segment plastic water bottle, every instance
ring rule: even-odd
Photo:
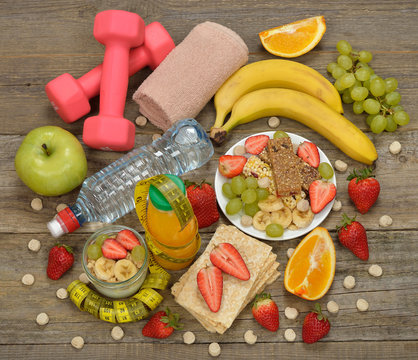
[[[58,237],[66,233],[72,232],[78,228],[85,222],[100,222],[111,223],[133,210],[135,206],[134,193],[137,182],[150,177],[161,174],[181,175],[187,172],[198,168],[205,164],[212,156],[214,151],[211,141],[205,131],[195,119],[185,119],[175,123],[163,136],[150,144],[131,151],[84,181],[78,197],[75,203],[59,212],[55,218],[48,222],[47,226],[53,236]]]

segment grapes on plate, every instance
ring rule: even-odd
[[[241,199],[243,203],[248,204],[254,203],[257,199],[257,195],[255,189],[247,189],[243,191],[241,195]]]
[[[229,201],[226,206],[226,211],[228,215],[233,215],[238,213],[242,208],[242,202],[240,198],[234,198]]]
[[[279,237],[283,235],[284,231],[283,226],[279,224],[274,223],[270,223],[272,224],[267,225],[266,230],[265,228],[266,234],[270,237]]]
[[[232,199],[236,197],[237,195],[232,191],[232,187],[230,183],[224,183],[222,186],[222,191],[223,195],[229,199]]]
[[[236,176],[231,179],[231,186],[232,192],[236,194],[237,195],[241,195],[244,190],[246,190],[247,186],[245,181],[243,177],[241,176]]]
[[[328,163],[324,162],[323,162],[319,164],[318,169],[319,172],[322,177],[327,180],[332,178],[334,174],[334,172],[332,168]]]

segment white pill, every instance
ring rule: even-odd
[[[348,166],[346,163],[340,160],[336,160],[334,164],[335,169],[340,172],[345,172],[347,170]]]
[[[29,285],[27,286],[33,285],[33,284],[35,281],[35,279],[33,275],[31,274],[25,274],[22,278],[21,280],[24,285]]]
[[[393,221],[391,217],[388,215],[384,215],[379,218],[379,225],[382,227],[387,227],[391,225],[392,225]]]
[[[245,146],[241,145],[236,145],[238,146],[235,146],[233,150],[233,154],[239,156],[243,156],[246,152]]]
[[[34,210],[38,211],[42,210],[43,206],[42,201],[40,198],[34,198],[31,202],[31,206]]]
[[[342,204],[340,200],[335,200],[332,208],[333,211],[340,211],[342,207]]]
[[[368,302],[364,299],[358,299],[356,303],[356,306],[358,310],[364,312],[362,311],[367,311],[369,307],[369,306]]]
[[[268,188],[270,185],[270,179],[266,177],[262,178],[259,178],[258,181],[258,186],[261,188]]]
[[[396,155],[396,154],[400,153],[401,149],[402,148],[400,143],[397,141],[395,141],[391,143],[389,147],[389,151],[393,154]]]
[[[196,338],[194,333],[190,331],[186,331],[183,335],[183,339],[184,343],[189,345],[194,343]]]
[[[34,252],[38,252],[40,250],[41,246],[41,242],[39,240],[35,239],[31,239],[28,243],[28,249]]]
[[[295,341],[296,337],[296,335],[293,329],[286,329],[284,334],[284,338],[289,342],[291,342]]]
[[[215,357],[219,356],[221,352],[221,348],[219,344],[215,342],[214,342],[209,345],[208,350],[209,354],[213,357]]]
[[[135,120],[135,122],[138,126],[142,127],[146,125],[147,123],[147,119],[146,117],[141,115],[142,116],[138,116]]]
[[[114,326],[111,331],[111,337],[115,340],[121,340],[124,336],[124,332],[122,328],[118,326]]]
[[[155,133],[157,134],[153,134],[152,137],[152,141],[154,141],[160,138],[161,136],[161,134]]]
[[[247,215],[242,215],[241,219],[240,220],[241,225],[244,227],[248,227],[252,225],[253,220],[251,216]]]
[[[338,313],[339,309],[339,305],[334,301],[333,302],[332,300],[327,303],[327,308],[328,312],[332,313],[333,314]]]
[[[351,289],[355,287],[356,281],[355,283],[355,278],[352,276],[347,276],[344,278],[343,285],[346,289]]]
[[[257,334],[256,336],[252,330],[247,330],[244,334],[244,339],[246,343],[252,345],[256,343],[257,339]]]
[[[380,277],[381,276],[383,272],[382,268],[378,265],[376,264],[374,264],[370,266],[368,270],[369,274],[376,277]]]
[[[56,211],[59,212],[63,210],[67,207],[69,206],[63,203],[61,203],[56,206]]]
[[[293,248],[288,248],[287,251],[287,256],[289,259],[292,255],[295,249]]]
[[[82,349],[84,345],[84,339],[80,336],[76,336],[71,340],[71,344],[74,348],[78,349]]]
[[[268,121],[268,126],[271,128],[276,128],[280,125],[280,121],[281,122],[279,118],[274,116],[275,117],[270,117]]]
[[[295,308],[290,307],[286,307],[285,310],[285,315],[287,319],[293,320],[297,318],[299,314],[298,310]]]
[[[85,284],[87,284],[87,286],[90,282],[89,277],[88,279],[86,272],[85,274],[84,272],[79,275],[79,280]]]
[[[36,318],[36,320],[37,324],[42,326],[48,324],[49,320],[49,316],[45,313],[39,313]]]
[[[68,298],[68,293],[66,289],[65,288],[61,288],[57,290],[56,293],[57,298],[61,299],[65,299]]]

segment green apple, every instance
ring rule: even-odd
[[[15,159],[15,168],[19,177],[27,186],[35,192],[41,195],[52,196],[56,196],[64,194],[72,190],[83,182],[87,172],[87,160],[83,149],[80,143],[76,137],[68,131],[56,126],[44,126],[35,129],[29,132],[23,141],[17,152]]]

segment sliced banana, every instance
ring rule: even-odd
[[[129,279],[136,274],[138,270],[134,263],[131,261],[126,259],[122,259],[117,261],[114,268],[114,272],[117,280],[120,281],[124,281]]]
[[[98,279],[107,281],[108,280],[114,275],[115,265],[115,261],[104,257],[99,257],[101,258],[97,259],[94,265],[95,274]]]
[[[314,215],[314,214],[309,206],[308,211],[303,212],[297,209],[293,210],[292,215],[293,223],[300,228],[304,228],[306,227],[313,221]]]
[[[292,212],[289,208],[285,207],[283,207],[283,208],[277,211],[272,212],[271,215],[271,222],[273,223],[280,224],[285,229],[291,224],[292,220]]]
[[[290,230],[297,230],[299,229],[298,226],[297,226],[293,223],[291,223],[288,227],[287,229]]]
[[[281,199],[282,198],[279,198],[274,195],[269,195],[267,199],[259,201],[258,205],[260,209],[261,210],[265,212],[270,212],[277,211],[282,209],[284,205]]]
[[[263,231],[265,231],[266,227],[272,222],[271,219],[271,214],[268,212],[263,211],[259,210],[253,217],[253,227],[258,230]]]

